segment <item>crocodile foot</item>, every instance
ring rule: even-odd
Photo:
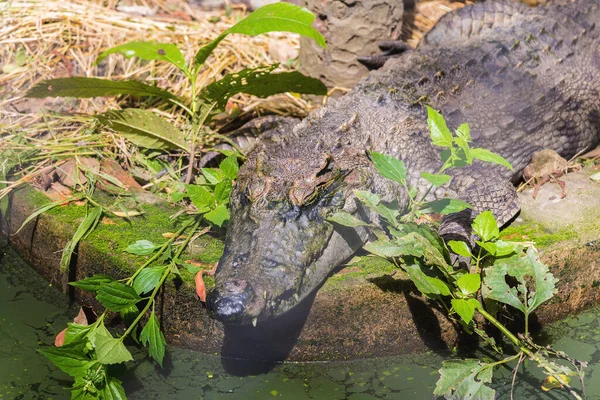
[[[383,41],[379,43],[379,47],[382,52],[372,56],[362,56],[358,57],[358,61],[364,65],[370,70],[379,69],[384,65],[386,61],[392,58],[398,57],[405,52],[412,49],[412,47],[406,43],[398,40],[390,40],[388,41]]]

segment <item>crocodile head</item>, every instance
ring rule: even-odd
[[[293,307],[321,284],[334,267],[340,264],[363,244],[368,233],[364,230],[335,227],[325,220],[333,213],[343,208],[352,210],[354,188],[366,185],[370,163],[365,153],[341,148],[323,151],[314,139],[306,142],[300,154],[293,154],[284,143],[274,144],[255,151],[241,169],[230,199],[231,217],[226,239],[224,252],[215,275],[215,288],[208,294],[207,307],[211,316],[225,323],[236,324],[247,324],[280,315]]]

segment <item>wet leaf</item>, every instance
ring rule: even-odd
[[[439,187],[443,185],[451,180],[451,176],[444,174],[433,174],[426,172],[422,172],[421,171],[420,176],[425,179],[433,185],[437,187]]]
[[[337,223],[343,226],[350,227],[369,226],[369,224],[355,217],[351,214],[345,211],[338,211],[326,219],[329,221]]]
[[[96,299],[108,309],[112,311],[121,311],[135,304],[141,300],[140,296],[136,292],[133,287],[115,281],[107,285],[103,285],[98,289]]]
[[[228,220],[230,216],[227,207],[224,205],[219,205],[214,209],[205,214],[204,213],[204,218],[209,221],[218,226],[221,227],[224,222]]]
[[[184,58],[182,54],[175,44],[167,43],[161,43],[150,41],[138,42],[131,42],[105,50],[98,57],[94,64],[97,65],[110,54],[119,53],[123,55],[127,58],[137,57],[142,59],[151,61],[154,60],[166,61],[174,65],[182,71],[187,72]]]
[[[499,228],[496,221],[495,217],[491,211],[487,210],[479,214],[475,219],[472,225],[473,231],[476,234],[484,241],[490,241],[496,239],[499,235]]]
[[[486,162],[498,164],[504,166],[512,171],[514,170],[511,164],[501,156],[486,149],[480,148],[476,148],[469,150],[472,157]]]
[[[166,268],[167,267],[161,266],[155,267],[147,267],[141,270],[139,274],[136,277],[133,282],[133,287],[135,291],[138,295],[152,291],[156,287],[160,280]]]
[[[152,358],[162,366],[162,362],[164,357],[165,351],[166,341],[163,334],[160,329],[160,324],[154,312],[152,312],[140,335],[140,342],[145,346],[149,346],[149,353]]]
[[[136,145],[147,149],[164,150],[178,148],[187,152],[189,149],[185,141],[184,134],[177,127],[150,111],[132,108],[121,110],[112,110],[95,116],[101,123],[111,128]]]
[[[148,240],[139,240],[134,243],[128,246],[123,250],[126,252],[137,255],[147,255],[151,254],[162,246],[156,245]]]
[[[430,136],[433,143],[438,146],[448,148],[452,147],[453,139],[451,131],[449,130],[443,117],[439,112],[428,106],[427,105],[427,109],[428,115],[427,122],[430,129]]]
[[[469,273],[463,275],[455,282],[459,289],[461,290],[462,294],[467,295],[476,293],[479,289],[481,285],[481,278],[479,274],[473,273]]]
[[[394,157],[373,151],[370,154],[371,159],[375,167],[379,174],[386,178],[394,181],[403,185],[406,183],[406,167],[404,163],[400,160]]]
[[[115,280],[112,277],[107,275],[94,275],[94,276],[77,281],[68,283],[70,285],[79,288],[83,290],[91,292],[96,292],[101,286],[109,284]]]
[[[485,385],[491,383],[493,369],[480,361],[476,359],[466,359],[464,360],[454,360],[444,361],[440,370],[440,377],[436,384],[434,395],[439,396],[443,396],[447,399],[464,400],[494,400],[496,391]]]
[[[426,203],[422,207],[420,211],[423,213],[435,213],[444,215],[459,212],[472,206],[467,203],[458,199],[451,199],[441,199]]]
[[[105,364],[117,364],[119,363],[133,360],[131,354],[120,339],[115,339],[106,328],[103,324],[100,324],[90,336],[90,340],[95,349],[98,362]]]
[[[475,299],[452,299],[451,302],[452,306],[456,312],[462,319],[466,324],[470,323],[474,315],[475,310],[480,306],[479,302]]]
[[[70,78],[62,78],[46,80],[37,84],[26,93],[25,97],[37,98],[52,97],[70,97],[85,98],[103,96],[131,95],[138,96],[155,96],[167,99],[177,99],[177,96],[167,91],[154,86],[147,85],[141,82],[129,80],[125,81],[114,81],[106,79],[79,77],[74,77]]]

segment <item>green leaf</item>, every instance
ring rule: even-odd
[[[439,187],[450,181],[451,177],[451,176],[444,174],[433,174],[426,172],[422,172],[421,171],[420,176],[425,179],[433,185],[437,187]]]
[[[120,110],[112,110],[96,116],[101,123],[111,128],[122,135],[133,143],[141,147],[158,150],[164,150],[178,148],[185,151],[189,151],[182,132],[175,126],[160,117],[153,112],[134,108]]]
[[[215,199],[213,194],[203,187],[198,185],[191,185],[187,184],[186,189],[187,193],[192,203],[201,213],[209,211],[215,204]]]
[[[116,281],[107,285],[103,285],[98,289],[96,299],[104,305],[108,309],[114,311],[121,311],[135,304],[141,300],[140,296],[136,292],[132,287]]]
[[[426,203],[422,207],[420,211],[423,213],[435,213],[445,215],[458,212],[471,207],[471,205],[459,199],[455,199],[445,198]]]
[[[486,149],[480,148],[475,148],[470,150],[472,157],[486,162],[498,164],[504,166],[512,171],[514,170],[511,164],[501,156]]]
[[[230,33],[238,33],[252,36],[256,36],[265,33],[275,31],[289,32],[296,33],[314,40],[322,47],[326,47],[325,40],[323,36],[311,26],[315,18],[313,14],[305,8],[282,2],[263,6],[255,11],[223,33],[210,43],[199,50],[195,56],[195,66],[199,66],[203,64],[221,40]]]
[[[495,242],[488,242],[476,241],[477,246],[478,245],[487,251],[490,255],[495,256],[496,256],[497,248]]]
[[[119,380],[109,375],[106,380],[106,384],[102,390],[103,400],[125,400],[127,399],[124,388]]]
[[[115,280],[110,276],[100,274],[102,275],[95,275],[91,277],[80,280],[74,282],[70,282],[69,285],[79,288],[86,291],[92,292],[96,292],[101,287],[111,283]]]
[[[152,358],[162,366],[162,362],[164,357],[166,341],[163,334],[160,329],[160,324],[154,312],[152,312],[140,335],[140,340],[142,344],[149,347],[149,353]]]
[[[471,273],[462,275],[455,283],[461,291],[463,295],[467,295],[476,293],[479,289],[481,285],[481,278],[479,274]]]
[[[373,163],[379,174],[386,178],[394,181],[403,185],[406,183],[406,167],[404,163],[400,160],[394,157],[373,151],[369,153],[373,162]]]
[[[229,98],[238,93],[244,93],[263,98],[276,94],[290,92],[323,95],[327,94],[327,87],[318,79],[306,76],[297,71],[288,72],[272,73],[280,64],[272,64],[274,65],[262,66],[254,68],[247,68],[235,73],[228,74],[221,79],[206,86],[201,92],[200,97],[206,101],[211,103],[215,103],[221,108],[225,106]]]
[[[224,178],[224,174],[221,170],[214,168],[202,168],[201,171],[204,176],[205,176],[209,183],[215,185],[222,181]]]
[[[456,132],[457,136],[467,142],[471,142],[470,128],[468,124],[467,123],[463,123],[457,128]]]
[[[137,255],[148,255],[152,253],[161,247],[160,245],[156,245],[148,240],[139,240],[134,243],[128,246],[123,250],[126,252]]]
[[[232,180],[236,180],[239,169],[239,165],[236,154],[232,154],[226,158],[219,164],[219,168],[223,173],[224,176]]]
[[[180,51],[175,44],[165,43],[166,44],[150,41],[144,42],[131,42],[108,49],[101,53],[93,65],[97,65],[110,54],[119,53],[128,58],[137,57],[142,59],[151,61],[154,60],[166,61],[174,65],[184,72],[187,72],[184,58]]]
[[[439,112],[428,106],[427,105],[427,109],[428,115],[427,122],[430,129],[430,136],[433,143],[434,144],[441,147],[445,147],[449,148],[452,147],[453,139],[451,131],[449,130],[443,117]]]
[[[472,299],[452,299],[451,303],[454,310],[461,318],[466,324],[470,323],[474,315],[475,310],[480,306],[479,302],[475,299],[471,298]]]
[[[154,86],[147,85],[141,82],[131,80],[123,81],[113,81],[105,79],[81,77],[73,77],[71,78],[62,78],[46,80],[39,83],[32,87],[25,95],[25,97],[37,98],[52,97],[69,97],[86,98],[103,96],[131,95],[136,96],[155,96],[167,99],[177,99],[177,96],[167,91]]]
[[[494,242],[496,248],[496,252],[495,257],[502,257],[510,255],[514,253],[521,252],[523,247],[518,243],[500,240]]]
[[[329,221],[337,223],[337,224],[348,227],[369,226],[369,224],[355,217],[351,214],[345,211],[338,211],[326,219]]]
[[[502,303],[510,305],[515,308],[526,314],[527,310],[525,305],[521,300],[518,289],[507,284],[506,279],[510,265],[504,262],[497,263],[490,267],[486,268],[482,288],[482,294],[485,299],[490,299],[498,301]],[[522,286],[523,295],[527,297],[526,287]],[[516,260],[512,260],[514,265]]]
[[[487,210],[479,214],[475,219],[472,225],[473,231],[476,234],[484,241],[490,241],[496,239],[499,235],[499,229],[495,217],[491,211]]]
[[[100,324],[95,330],[93,335],[90,335],[90,340],[95,348],[98,361],[103,364],[115,364],[133,360],[131,353],[127,349],[121,340],[113,338],[113,337],[103,324]]]
[[[354,193],[355,195],[361,202],[374,211],[379,215],[387,220],[389,224],[393,226],[397,226],[397,218],[400,214],[398,210],[393,209],[385,205],[380,203],[381,199],[380,196],[367,191],[355,190]]]
[[[364,204],[371,208],[376,208],[376,206],[380,203],[381,199],[379,195],[372,193],[368,191],[358,190],[354,190],[354,195]]]
[[[452,250],[454,253],[464,257],[472,257],[472,254],[468,246],[465,242],[459,241],[450,241],[449,240],[448,245]]]
[[[229,203],[230,194],[232,190],[232,181],[228,178],[227,178],[217,184],[214,189],[214,197],[217,204],[221,204],[226,205]]]
[[[392,242],[383,240],[377,240],[372,242],[365,244],[364,249],[374,254],[384,258],[391,257],[397,257],[405,254],[405,249],[401,246],[399,246]]]
[[[58,347],[49,347],[37,350],[43,355],[64,372],[73,377],[84,377],[89,369],[97,361],[92,360],[80,350],[81,348],[78,343],[71,343],[71,344]]]
[[[443,396],[447,399],[466,400],[495,400],[495,390],[485,385],[491,383],[494,368],[476,359],[466,359],[464,360],[451,360],[442,362],[442,367],[439,371],[440,377],[436,385],[434,392],[434,396]]]
[[[77,229],[63,250],[59,267],[62,272],[68,271],[70,267],[72,254],[79,243],[82,239],[95,229],[102,215],[103,211],[101,207],[94,207],[89,209],[86,217],[82,220]]]
[[[417,264],[404,266],[404,269],[407,273],[419,291],[427,297],[436,296],[449,296],[451,292],[447,284],[440,279],[428,275],[422,270],[422,266]]]
[[[219,205],[214,209],[205,214],[204,213],[204,218],[209,221],[218,226],[221,227],[225,220],[229,220],[230,215],[228,210],[225,205]]]
[[[141,270],[139,274],[136,277],[133,282],[133,287],[135,291],[138,295],[152,291],[156,287],[160,280],[166,268],[167,267],[161,266],[157,266],[155,267],[147,267]]]
[[[66,330],[64,339],[63,346],[69,344],[82,341],[94,327],[93,325],[84,325],[73,323],[67,323],[68,326]]]

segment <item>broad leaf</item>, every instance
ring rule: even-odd
[[[509,286],[506,281],[509,267],[507,263],[501,262],[490,267],[486,268],[482,288],[482,294],[485,299],[490,299],[498,301],[502,303],[510,305],[526,314],[526,306],[521,300],[517,288]]]
[[[183,56],[175,44],[167,43],[161,43],[149,41],[145,42],[131,42],[108,49],[101,53],[95,62],[95,66],[110,54],[119,53],[128,58],[137,57],[148,61],[156,60],[167,61],[179,68],[179,69],[187,73],[187,70]]]
[[[39,98],[50,97],[69,97],[86,98],[103,96],[131,95],[136,96],[155,96],[167,99],[177,99],[177,96],[167,91],[154,86],[147,85],[141,82],[129,80],[127,81],[113,81],[105,79],[81,77],[73,77],[71,78],[62,78],[46,80],[39,83],[34,86],[26,93],[25,97]]]
[[[166,341],[163,334],[160,329],[160,324],[154,312],[152,312],[140,335],[140,340],[142,344],[149,347],[149,355],[162,366],[162,362],[164,357]]]
[[[63,346],[72,343],[80,341],[84,339],[94,326],[92,325],[84,325],[73,323],[67,323],[68,326],[65,332]]]
[[[148,255],[152,253],[161,247],[160,245],[156,245],[148,240],[139,240],[134,243],[128,246],[123,250],[126,252],[137,255]]]
[[[109,284],[115,280],[110,276],[100,274],[102,275],[97,275],[77,281],[68,283],[70,285],[79,288],[86,291],[95,292],[101,287],[105,285]]]
[[[271,73],[277,68],[279,64],[274,64],[267,66],[261,66],[254,68],[247,68],[235,73],[228,74],[223,78],[206,86],[202,91],[200,96],[206,101],[216,103],[221,108],[225,106],[229,98],[238,93],[244,93],[263,98],[276,94],[290,92],[323,95],[327,94],[327,87],[318,79],[306,76],[297,71],[276,73]]]
[[[466,243],[461,241],[450,241],[449,240],[448,245],[452,250],[454,253],[464,257],[472,257],[471,251]]]
[[[481,279],[480,274],[472,273],[462,275],[455,283],[464,295],[468,295],[476,293],[479,289],[481,285]]]
[[[441,199],[426,203],[421,207],[423,207],[420,211],[423,213],[435,213],[445,215],[458,212],[471,207],[471,205],[463,201],[458,199],[453,199],[447,198],[445,199]]]
[[[377,240],[372,242],[365,244],[364,249],[374,254],[384,258],[393,257],[397,257],[406,253],[403,247],[389,241]]]
[[[444,174],[433,174],[426,172],[422,172],[421,171],[420,176],[425,179],[433,185],[437,187],[439,187],[450,181],[451,177],[451,176]]]
[[[504,166],[512,171],[514,170],[511,164],[501,156],[486,149],[480,148],[476,148],[469,150],[472,157],[486,162],[498,164]]]
[[[95,348],[98,361],[103,364],[115,364],[133,360],[131,353],[127,349],[121,340],[114,338],[102,323],[95,330],[93,335],[90,335],[90,340]]]
[[[111,376],[107,376],[106,384],[102,390],[103,400],[125,400],[127,399],[124,388],[119,380]]]
[[[229,219],[230,216],[227,207],[224,205],[219,205],[214,209],[205,214],[204,213],[204,218],[209,221],[218,226],[221,227],[224,222]]]
[[[229,203],[230,194],[233,188],[231,180],[227,178],[222,181],[215,186],[214,191],[214,197],[217,204],[221,204],[225,205]]]
[[[491,211],[487,210],[479,214],[475,219],[472,224],[473,232],[479,236],[483,241],[490,241],[497,238],[499,235],[499,229],[495,217]]]
[[[466,142],[470,142],[471,141],[470,128],[468,124],[467,123],[463,123],[457,128],[456,133],[457,137],[458,137],[466,141]]]
[[[423,272],[421,265],[414,264],[414,265],[405,266],[404,269],[407,273],[419,291],[427,297],[436,296],[450,296],[450,290],[445,282],[438,278],[432,277]]]
[[[223,173],[224,176],[232,180],[236,180],[239,169],[239,165],[236,154],[232,154],[226,158],[219,164],[219,168]]]
[[[406,182],[406,167],[404,163],[400,160],[394,157],[373,151],[370,154],[370,155],[374,165],[379,174],[388,179],[392,180],[396,182],[404,185]]]
[[[352,227],[365,226],[369,226],[369,224],[357,218],[351,214],[345,211],[339,211],[327,218],[328,221],[337,223],[343,226]]]
[[[428,106],[427,105],[427,109],[428,115],[427,122],[430,129],[430,136],[433,143],[438,146],[448,148],[452,147],[453,139],[451,131],[449,130],[445,121],[443,117],[439,112]]]
[[[494,400],[496,391],[485,385],[491,383],[493,372],[493,368],[476,359],[466,359],[464,360],[454,360],[444,361],[440,370],[440,377],[437,383],[434,391],[434,395],[439,396],[443,396],[447,399],[460,400]]]
[[[139,109],[131,108],[130,109],[109,111],[95,117],[103,124],[113,129],[138,146],[150,149],[162,150],[178,148],[188,152],[189,149],[185,141],[183,133],[176,127],[152,112]]]
[[[479,302],[475,299],[471,298],[472,299],[452,299],[451,302],[452,306],[456,312],[466,324],[470,323],[474,315],[475,310],[480,306]]]
[[[315,18],[313,14],[305,8],[282,2],[267,5],[258,9],[236,24],[222,34],[212,42],[200,49],[195,56],[195,66],[199,66],[203,64],[221,40],[227,35],[231,33],[237,33],[252,36],[256,36],[265,33],[275,31],[289,32],[296,33],[314,40],[322,47],[326,47],[325,40],[323,36],[311,26]]]
[[[376,206],[380,203],[381,199],[382,198],[378,195],[368,191],[358,190],[354,190],[354,194],[360,201],[366,205],[371,208],[376,208]]]
[[[156,287],[160,280],[166,268],[167,267],[161,266],[157,266],[155,267],[147,267],[141,270],[134,280],[133,287],[136,293],[140,295],[152,291]]]
[[[222,181],[225,177],[223,172],[219,169],[213,168],[202,168],[201,171],[202,173],[209,183],[215,185]]]
[[[203,213],[209,211],[215,204],[215,199],[213,194],[203,187],[198,185],[186,185],[186,191],[190,199],[199,212]]]
[[[91,365],[95,364],[97,362],[91,359],[80,350],[82,347],[73,343],[72,344],[59,347],[49,347],[37,350],[64,372],[74,377],[80,377],[85,376]]]
[[[141,300],[140,296],[136,292],[132,287],[119,282],[114,282],[102,286],[98,289],[96,299],[104,305],[108,309],[114,311],[121,311],[135,304]]]

